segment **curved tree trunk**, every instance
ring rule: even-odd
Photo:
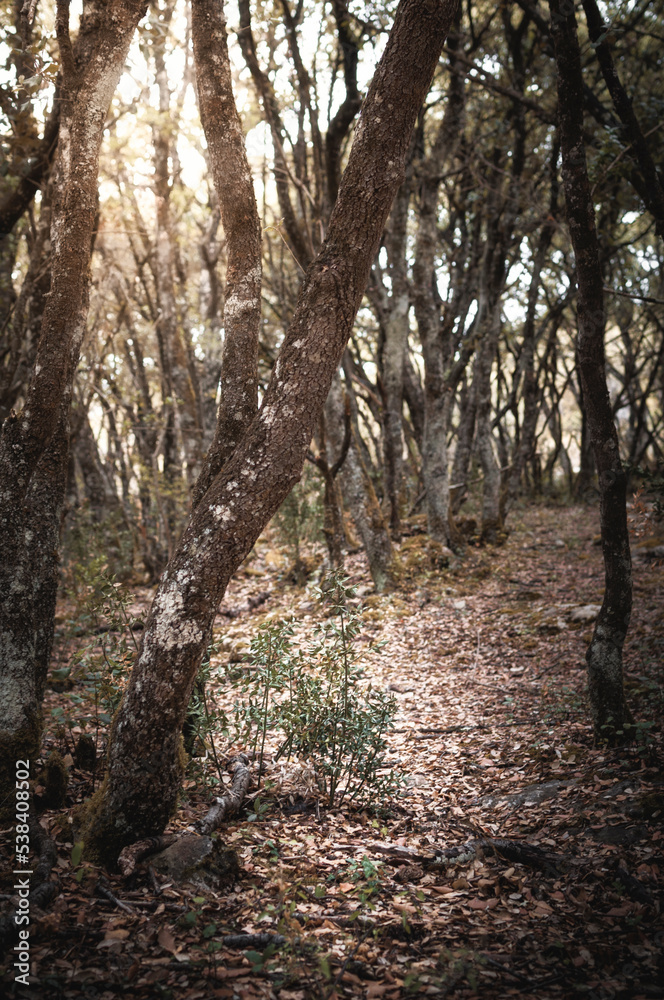
[[[87,315],[90,257],[96,208],[99,151],[110,103],[125,61],[133,33],[145,9],[145,2],[117,1],[86,3],[75,47],[69,37],[66,4],[57,3],[56,29],[63,67],[60,136],[56,166],[51,234],[52,254],[51,289],[46,302],[36,359],[23,410],[6,418],[0,439],[0,689],[0,799],[18,758],[33,758],[41,741],[41,697],[52,638],[57,560],[57,531],[65,490],[68,442],[68,419],[72,387]]]
[[[561,0],[551,0],[551,17],[557,67],[557,79],[564,187],[567,217],[575,256],[578,290],[578,325],[577,354],[584,406],[597,469],[600,495],[600,521],[605,573],[605,591],[602,606],[586,656],[593,729],[597,741],[619,744],[629,738],[631,718],[624,696],[622,661],[622,650],[631,614],[632,598],[631,562],[626,512],[626,476],[619,453],[619,444],[606,381],[604,339],[605,320],[602,278],[593,204],[587,170],[583,134],[582,72],[574,9],[563,14]]]
[[[146,625],[141,652],[111,731],[108,776],[88,811],[83,837],[90,852],[112,857],[128,842],[162,831],[176,805],[182,774],[180,731],[194,681],[207,645],[215,613],[230,578],[301,474],[304,458],[355,319],[394,195],[403,177],[405,158],[416,116],[428,89],[456,4],[456,0],[402,0],[385,50],[366,99],[325,242],[307,272],[291,324],[259,412],[238,447],[198,503],[161,582]]]

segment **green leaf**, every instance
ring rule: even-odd
[[[71,855],[71,862],[74,867],[76,867],[80,864],[81,860],[84,843],[82,841],[75,844],[72,850]]]

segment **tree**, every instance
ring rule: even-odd
[[[83,835],[89,850],[109,857],[134,839],[162,831],[176,804],[182,775],[181,728],[194,681],[209,639],[214,615],[230,578],[301,473],[305,456],[357,312],[394,196],[402,180],[414,122],[427,91],[456,7],[456,0],[400,0],[390,36],[366,98],[354,142],[323,245],[307,270],[295,312],[258,415],[199,501],[158,589],[145,629],[142,648],[111,732],[108,776],[89,807]],[[217,25],[223,7],[205,7]],[[204,58],[197,65],[197,78],[208,69]]]
[[[52,641],[57,579],[57,551],[67,467],[70,405],[76,368],[87,315],[90,257],[96,212],[99,151],[108,110],[134,31],[146,8],[145,0],[89,0],[85,5],[75,46],[69,35],[68,1],[57,3],[56,32],[62,63],[59,136],[51,231],[52,252],[50,293],[45,306],[39,343],[24,406],[18,416],[12,412],[3,423],[0,444],[0,654],[3,690],[0,699],[0,774],[4,783],[11,777],[14,760],[34,758],[41,744],[41,702]]]
[[[619,444],[606,382],[604,336],[605,318],[603,285],[593,203],[587,169],[583,133],[583,80],[573,4],[551,0],[551,20],[556,56],[560,130],[566,211],[575,257],[578,288],[578,367],[599,482],[601,535],[605,570],[605,591],[602,606],[587,653],[589,688],[594,733],[597,741],[619,744],[630,738],[629,724],[632,720],[623,694],[622,651],[631,613],[632,597],[631,563],[626,512],[626,474],[621,462]]]

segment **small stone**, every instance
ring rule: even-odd
[[[239,875],[239,866],[236,853],[232,850],[222,849],[218,841],[210,838],[192,834],[182,836],[174,843],[151,859],[150,863],[159,872],[166,875],[178,884],[188,884],[207,891],[217,891],[224,888],[231,888]]]

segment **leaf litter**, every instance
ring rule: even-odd
[[[375,596],[362,555],[347,557],[346,572],[365,604],[362,668],[370,682],[394,695],[399,705],[389,742],[388,764],[404,777],[397,795],[375,808],[323,807],[312,762],[270,758],[276,744],[269,739],[262,788],[253,787],[243,812],[217,831],[223,845],[237,850],[241,876],[229,892],[180,887],[149,868],[129,881],[86,864],[73,842],[70,811],[92,791],[93,777],[74,763],[75,740],[83,731],[94,732],[103,756],[104,725],[93,727],[94,706],[58,681],[79,637],[59,626],[45,708],[48,723],[43,756],[60,749],[70,774],[67,808],[42,812],[40,821],[57,842],[60,893],[48,910],[31,914],[31,986],[16,985],[10,958],[1,969],[6,995],[20,997],[158,997],[298,1000],[419,996],[581,998],[664,998],[661,905],[663,781],[661,715],[664,634],[663,569],[656,564],[635,563],[635,608],[625,650],[626,690],[636,718],[648,723],[639,742],[618,750],[594,749],[586,705],[584,655],[604,582],[600,548],[592,543],[596,517],[590,509],[538,507],[523,511],[504,547],[470,549],[454,570],[406,572],[397,591]],[[268,533],[230,585],[215,626],[222,639],[217,662],[244,670],[250,637],[267,617],[295,616],[298,634],[309,632],[322,614],[310,591],[287,584],[286,560]],[[170,833],[185,830],[204,815],[213,796],[211,759],[195,759]],[[218,679],[209,692],[217,704],[230,708],[234,691]],[[135,621],[145,612],[152,594],[143,589],[128,614]],[[6,909],[12,905],[11,874],[0,888]],[[2,852],[11,857],[13,829],[1,834]],[[512,860],[508,847],[515,842],[532,850]],[[76,610],[62,604],[58,621],[72,621]],[[230,750],[220,737],[216,746],[221,757]],[[440,863],[440,851],[455,855],[452,863]]]

